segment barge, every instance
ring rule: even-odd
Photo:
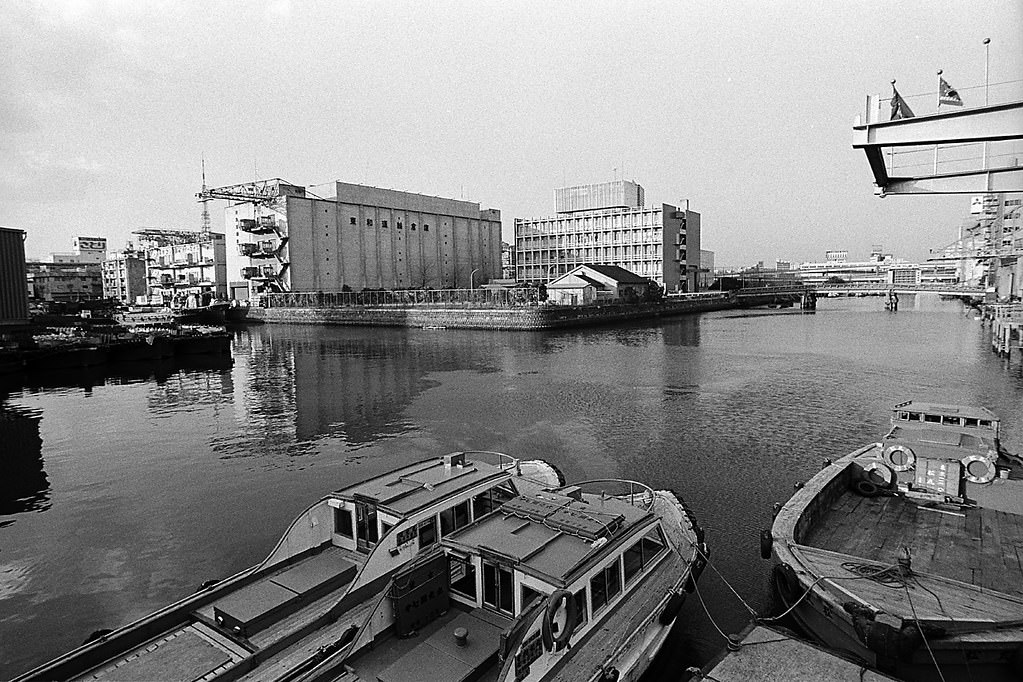
[[[539,460],[521,462],[497,453],[459,452],[418,462],[333,492],[300,513],[265,561],[120,629],[97,633],[94,640],[16,679],[23,680],[117,679],[178,680],[320,680],[398,682],[416,680],[591,681],[634,680],[644,671],[664,641],[707,555],[702,536],[690,513],[674,494],[629,481],[605,480],[567,486],[553,467]]]
[[[800,626],[822,643],[904,680],[1018,680],[1023,678],[1023,481],[1019,471],[1020,460],[1001,448],[998,418],[987,409],[909,401],[894,406],[891,431],[879,442],[871,444],[826,465],[778,511],[771,530],[762,534],[762,552],[776,561],[774,575],[777,592]]]

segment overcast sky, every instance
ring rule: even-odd
[[[1018,0],[659,2],[360,2],[281,0],[262,2],[103,0],[36,2],[13,0],[0,4],[0,225],[25,229],[29,257],[69,250],[75,234],[107,236],[116,249],[140,226],[195,229],[200,225],[200,157],[205,154],[208,185],[217,186],[276,176],[303,186],[338,179],[474,201],[502,210],[505,239],[510,241],[513,218],[553,214],[553,188],[625,177],[644,185],[648,203],[688,204],[703,215],[703,242],[722,264],[822,259],[825,249],[848,249],[851,257],[865,257],[874,243],[913,261],[954,239],[970,197],[875,197],[865,155],[851,148],[852,125],[869,92],[889,96],[891,78],[919,115],[933,109],[937,68],[971,105],[983,98],[985,37],[990,37],[990,82],[1023,79],[1023,4]],[[213,226],[223,225],[223,204],[214,204]]]

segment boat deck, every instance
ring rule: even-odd
[[[762,626],[755,626],[741,638],[741,647],[736,651],[728,653],[710,669],[704,671],[704,678],[721,682],[744,682],[748,680],[757,680],[761,682],[815,682],[819,680],[828,680],[854,682],[878,682],[896,679],[850,661],[824,649],[783,632]]]
[[[980,508],[958,510],[925,506],[907,498],[886,496],[871,498],[859,496],[850,492],[840,496],[808,532],[803,544],[883,564],[895,564],[904,547],[910,550],[913,571],[938,576],[1023,598],[1023,516],[1002,511]]]

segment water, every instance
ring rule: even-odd
[[[0,400],[0,678],[6,679],[77,645],[93,630],[121,625],[192,592],[205,580],[227,576],[264,558],[295,515],[328,491],[414,459],[460,449],[494,450],[553,462],[572,480],[625,476],[682,494],[706,529],[714,566],[705,572],[700,591],[716,624],[727,633],[741,630],[750,615],[715,572],[716,568],[755,611],[770,610],[769,563],[759,559],[758,531],[770,525],[772,503],[789,498],[795,482],[809,479],[824,458],[842,455],[883,435],[892,403],[909,397],[989,406],[1002,416],[1008,448],[1023,451],[1023,380],[988,349],[986,330],[959,304],[922,297],[904,299],[900,313],[884,312],[881,299],[823,299],[816,315],[776,311],[722,312],[634,326],[538,333],[265,326],[235,332],[233,365],[207,361],[207,366],[143,368],[133,377],[81,377],[78,387],[17,389]],[[672,649],[657,678],[676,679],[687,665],[701,665],[721,650],[723,641],[695,598],[690,598],[681,614]]]

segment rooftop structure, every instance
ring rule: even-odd
[[[555,189],[555,211],[559,214],[565,214],[611,208],[641,208],[644,204],[644,190],[639,184],[629,181],[618,180],[608,182],[567,187]]]

